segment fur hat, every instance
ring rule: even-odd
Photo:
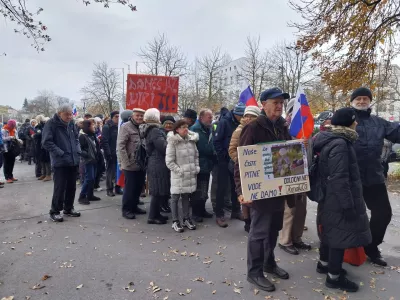
[[[146,110],[144,114],[144,121],[147,123],[160,123],[160,112],[158,109],[154,108],[149,108],[151,109]]]
[[[164,116],[160,117],[162,118],[162,124],[167,123],[165,122],[170,122],[174,123],[176,122],[174,118],[172,117],[174,116],[166,115],[168,116]]]

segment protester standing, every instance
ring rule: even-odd
[[[358,289],[358,285],[345,277],[346,273],[342,268],[344,253],[345,249],[366,246],[372,241],[363,195],[363,190],[354,144],[359,137],[355,129],[357,125],[355,109],[343,108],[336,111],[331,120],[332,128],[330,132],[322,132],[316,136],[314,144],[314,152],[319,154],[318,170],[323,179],[321,187],[325,196],[323,202],[319,203],[318,207],[317,222],[319,229],[321,241],[320,252],[320,260],[317,267],[318,273],[327,273],[326,282],[327,287],[339,289],[355,293]]]
[[[195,192],[197,185],[197,175],[200,171],[199,160],[199,155],[196,144],[199,138],[197,133],[189,131],[187,122],[184,120],[180,120],[175,123],[173,131],[168,133],[167,140],[168,142],[166,152],[166,165],[171,172],[171,192],[172,228],[177,232],[183,232],[183,227],[181,226],[179,214],[179,199],[182,199],[183,225],[190,230],[195,230],[196,226],[192,221],[190,217],[190,198],[192,193]]]
[[[20,140],[22,140],[21,150],[20,157],[19,161],[21,162],[25,160],[26,160],[27,156],[26,155],[26,147],[27,133],[28,129],[30,126],[30,119],[25,119],[25,121],[18,129],[18,136]]]
[[[358,125],[356,129],[359,136],[354,145],[357,156],[358,164],[360,170],[364,199],[367,206],[371,212],[370,227],[372,238],[371,244],[365,247],[365,251],[372,263],[381,266],[387,266],[386,262],[382,257],[378,247],[383,241],[387,227],[391,221],[392,211],[387,191],[381,158],[382,150],[385,138],[393,143],[400,143],[400,127],[398,123],[392,123],[374,115],[371,115],[371,108],[372,94],[370,90],[364,87],[355,90],[351,96],[351,104],[355,112]]]
[[[185,121],[189,124],[189,127],[193,126],[195,123],[197,119],[197,113],[196,111],[191,109],[187,109],[184,113],[183,117]]]
[[[94,195],[95,181],[97,172],[98,162],[98,158],[100,155],[100,147],[99,142],[96,136],[95,129],[95,122],[89,119],[83,121],[83,126],[81,134],[79,136],[79,141],[81,148],[81,160],[84,165],[84,182],[83,182],[79,198],[78,200],[80,204],[85,205],[89,205],[91,201],[98,201],[102,199]]]
[[[145,181],[145,171],[136,160],[136,153],[139,144],[143,143],[140,133],[139,127],[143,122],[143,118],[145,111],[136,107],[132,112],[131,116],[128,121],[121,125],[118,135],[117,142],[118,160],[125,177],[125,184],[122,199],[122,216],[127,219],[134,219],[136,218],[135,214],[146,214],[146,211],[138,207],[140,194]],[[124,115],[120,117],[124,119]]]
[[[213,114],[210,109],[202,109],[199,114],[199,120],[189,129],[199,135],[199,139],[196,143],[199,154],[199,160],[200,172],[197,176],[197,184],[196,191],[191,200],[193,219],[196,222],[202,222],[204,218],[212,218],[213,214],[208,212],[205,207],[207,201],[210,182],[210,177],[213,167],[216,163],[216,156],[213,143],[213,139],[211,127],[212,126]]]
[[[240,140],[240,136],[244,127],[251,122],[256,120],[261,113],[261,109],[257,106],[247,106],[244,112],[244,116],[241,120],[240,124],[234,132],[231,139],[229,146],[229,155],[234,164],[238,161],[238,157],[237,148],[239,145]],[[242,207],[242,211],[245,224],[244,228],[247,233],[250,229],[251,218],[250,213],[250,205],[243,204]]]
[[[230,141],[233,133],[239,125],[245,109],[245,105],[242,103],[238,103],[233,110],[222,117],[218,124],[213,142],[216,152],[218,160],[218,181],[216,205],[216,223],[223,228],[229,227],[225,220],[224,213],[224,196],[230,187],[230,192],[232,207],[231,219],[235,219],[234,218],[242,220],[241,210],[237,198],[233,174],[233,167],[230,171],[230,158],[228,152]]]
[[[114,189],[114,185],[116,177],[117,159],[117,153],[116,155],[117,147],[118,129],[119,115],[119,111],[114,111],[110,113],[111,118],[103,127],[103,129],[101,141],[101,145],[103,149],[106,162],[106,178],[107,196],[111,197],[115,197]]]
[[[32,164],[32,157],[34,157],[34,151],[35,153],[34,146],[35,146],[33,137],[35,132],[35,127],[37,123],[38,122],[34,119],[30,120],[30,126],[27,128],[26,133],[26,153],[25,151],[26,158],[28,162],[28,166]]]
[[[0,170],[3,165],[3,159],[4,147],[4,143],[2,138],[2,134],[0,132]],[[0,188],[4,188],[4,182],[0,181]]]
[[[285,271],[276,265],[274,251],[277,242],[278,234],[282,227],[284,207],[285,199],[291,207],[294,204],[293,195],[258,200],[253,202],[249,199],[243,199],[239,166],[237,162],[235,165],[235,176],[236,190],[240,203],[245,204],[251,203],[251,224],[248,239],[247,264],[248,272],[247,280],[259,288],[266,291],[272,291],[276,288],[268,279],[264,277],[263,272],[270,273],[281,279],[289,279],[289,274]],[[283,92],[278,88],[273,88],[262,92],[260,99],[264,112],[255,121],[250,123],[242,129],[239,146],[246,146],[269,142],[286,141],[291,139],[285,119],[282,118],[282,114],[284,99],[289,99],[289,94]]]
[[[295,195],[295,206],[290,208],[286,202],[285,206],[283,222],[283,227],[280,233],[279,243],[279,247],[286,252],[293,255],[298,255],[300,249],[306,250],[310,250],[312,249],[311,245],[304,243],[302,240],[307,212],[307,197],[306,193],[300,193]],[[296,98],[292,98],[288,103],[286,109],[286,121],[289,127],[291,125],[293,109]],[[311,163],[312,157],[312,141],[310,140],[306,142],[308,147],[307,148],[307,159],[309,163]]]
[[[144,115],[145,124],[140,126],[140,130],[145,140],[146,149],[148,157],[148,164],[147,173],[149,185],[149,192],[151,196],[150,211],[149,213],[148,224],[166,224],[167,217],[160,214],[160,204],[166,201],[170,194],[170,170],[167,168],[165,160],[167,143],[165,132],[162,130],[160,120],[160,112],[154,108],[149,108]]]
[[[63,217],[59,214],[62,209],[64,215],[75,217],[82,215],[74,209],[74,201],[76,189],[76,182],[77,170],[79,162],[79,155],[81,151],[78,138],[78,133],[74,124],[72,121],[73,117],[71,105],[63,104],[57,109],[57,113],[46,124],[43,130],[42,145],[50,154],[53,168],[54,168],[54,186],[52,202],[50,213],[50,218],[55,222],[63,222]]]
[[[4,166],[3,168],[5,179],[7,183],[12,183],[19,180],[14,177],[13,172],[16,158],[19,154],[20,150],[20,146],[22,143],[22,141],[18,139],[18,134],[16,126],[16,120],[10,119],[3,127],[1,131],[2,135],[3,144],[4,144],[3,162]]]

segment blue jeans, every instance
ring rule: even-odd
[[[81,198],[88,196],[88,197],[93,196],[94,188],[94,181],[95,181],[97,165],[95,164],[85,164],[84,181],[82,185],[82,187],[80,195]]]

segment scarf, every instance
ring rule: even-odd
[[[15,127],[11,129],[9,128],[8,124],[7,124],[3,126],[3,129],[7,130],[9,132],[9,136],[15,136],[16,129]]]
[[[353,143],[357,140],[359,136],[357,132],[354,130],[348,127],[342,126],[333,126],[332,124],[331,128],[332,132],[337,135],[341,136]]]

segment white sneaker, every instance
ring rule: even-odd
[[[103,189],[100,187],[96,189],[97,192],[101,192]]]
[[[196,225],[193,223],[191,219],[184,219],[183,221],[183,225],[189,229],[190,230],[194,230],[196,229]]]
[[[175,231],[179,233],[184,232],[184,230],[179,221],[173,221],[172,226],[172,227]]]

